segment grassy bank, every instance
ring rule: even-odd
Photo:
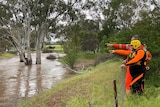
[[[149,80],[146,81],[145,90],[146,90],[144,94],[144,95],[139,96],[133,95],[125,96],[123,101],[123,97],[124,95],[122,89],[123,89],[124,79],[123,80],[124,75],[124,71],[120,69],[121,60],[111,60],[100,64],[95,67],[91,68],[87,70],[82,74],[77,75],[71,78],[66,80],[59,83],[51,89],[33,97],[33,98],[27,100],[21,103],[18,107],[115,107],[114,93],[113,88],[113,80],[117,79],[115,80],[117,81],[118,97],[119,107],[131,107],[159,107],[160,105],[159,101],[160,99],[160,88],[152,85]]]
[[[15,56],[17,54],[7,53],[8,52],[0,54],[0,59],[7,58],[9,58]]]
[[[45,48],[43,49],[46,49],[50,51],[60,53],[64,53],[63,50],[62,45],[56,44],[52,45],[45,45]]]

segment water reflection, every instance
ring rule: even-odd
[[[42,63],[43,64],[39,65],[34,64],[30,66],[26,66],[22,63],[19,62],[19,57],[17,56],[13,58],[4,59],[0,60],[0,107],[15,107],[17,103],[23,99],[23,98],[27,98],[39,93],[45,90],[50,88],[54,85],[59,81],[63,80],[65,78],[63,78],[66,71],[66,70],[61,63],[56,60],[47,60],[46,57],[50,54],[42,54]],[[35,54],[34,54],[32,56],[35,60]],[[33,63],[35,63],[35,62],[33,59]]]

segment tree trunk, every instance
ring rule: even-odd
[[[20,62],[24,62],[25,57],[25,53],[22,53],[18,52],[19,54]]]
[[[43,22],[38,32],[36,44],[36,64],[41,64],[41,52],[42,46],[44,39],[45,31],[45,27],[46,27],[44,23]]]
[[[26,16],[26,26],[27,24],[26,29],[26,41],[27,55],[27,60],[26,58],[27,62],[26,65],[32,65],[32,61],[31,52],[30,44],[31,32],[31,28],[30,21],[31,23],[31,19],[30,15],[31,17],[31,12],[29,8],[28,11],[28,12]]]
[[[17,40],[13,41],[13,44],[17,50],[19,54],[20,60],[20,62],[25,62],[23,63],[27,64],[27,59],[26,61],[24,50],[21,48],[24,47],[17,42],[15,41]],[[12,40],[14,38],[13,36]]]
[[[41,46],[40,39],[40,35],[37,36],[36,47],[36,64],[41,64]],[[39,34],[39,33],[38,32],[38,34]]]
[[[20,32],[22,32],[20,28],[15,29],[17,28],[10,30],[9,32],[10,36],[9,34],[7,38],[8,39],[13,42],[10,42],[14,45],[17,50],[19,54],[20,62],[25,62],[23,63],[27,64],[27,61],[25,57],[25,40],[24,42],[25,39],[23,35],[22,37]]]
[[[31,55],[30,42],[30,30],[28,30],[27,35],[27,43],[26,41],[27,49],[27,65],[32,65],[32,59]]]

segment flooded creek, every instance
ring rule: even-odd
[[[24,99],[30,97],[43,91],[47,89],[49,89],[53,86],[58,82],[66,78],[67,77],[66,74],[67,70],[65,68],[62,63],[61,63],[56,60],[49,60],[45,58],[50,54],[42,54],[42,56],[41,60],[42,64],[40,65],[36,65],[35,62],[35,54],[32,55],[33,65],[29,66],[24,65],[24,63],[20,62],[19,61],[19,56],[13,57],[14,58],[1,59],[0,62],[0,107],[16,107],[17,103],[18,103]]]

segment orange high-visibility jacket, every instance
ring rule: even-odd
[[[113,47],[118,49],[131,50],[132,49],[130,45],[131,44],[113,44],[112,48]],[[140,49],[143,49],[146,53],[146,65],[149,63],[152,57],[152,54],[144,47],[146,46],[141,45]],[[121,53],[119,53],[122,55],[125,55]],[[126,54],[125,56],[127,56]]]
[[[145,53],[145,51],[141,49],[140,48],[137,52],[137,54],[130,60],[125,64],[128,65],[129,65],[137,63],[144,57]],[[115,53],[122,55],[129,56],[127,55],[131,54],[132,51],[130,50],[115,50]]]
[[[113,47],[118,49],[131,50],[131,48],[130,44],[113,44],[112,48]]]

